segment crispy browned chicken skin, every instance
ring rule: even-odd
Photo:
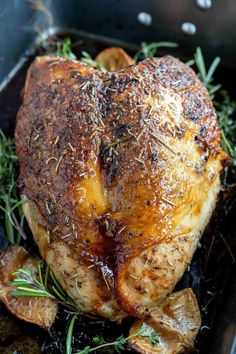
[[[84,64],[66,59],[45,56],[36,59],[28,72],[23,103],[18,115],[16,131],[16,144],[21,170],[19,182],[22,196],[28,200],[24,205],[24,211],[42,256],[50,266],[66,291],[74,298],[81,310],[114,319],[119,319],[127,315],[141,317],[154,308],[170,293],[190,262],[200,236],[204,229],[214,208],[220,186],[219,177],[223,155],[219,143],[219,134],[214,109],[207,92],[191,68],[172,57],[148,60],[113,73],[102,73]]]

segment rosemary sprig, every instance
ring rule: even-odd
[[[66,340],[66,354],[71,354],[72,352],[72,346],[73,336],[73,332],[75,321],[77,317],[77,314],[75,314],[71,317],[71,321],[70,319],[67,335]]]
[[[201,48],[197,47],[195,52],[194,55],[194,59],[193,59],[186,63],[189,65],[193,65],[195,64],[198,71],[198,75],[200,79],[203,83],[207,89],[212,100],[214,99],[214,94],[221,88],[221,84],[213,85],[213,77],[214,73],[220,62],[220,58],[216,57],[211,64],[208,70],[207,71],[205,61],[204,59]]]
[[[158,49],[159,48],[163,47],[174,48],[178,46],[178,44],[174,42],[163,41],[161,42],[152,42],[148,43],[144,42],[141,43],[141,48],[134,56],[134,60],[137,61],[144,58],[153,58],[155,55]]]
[[[123,335],[119,337],[115,340],[111,342],[107,342],[104,338],[103,336],[94,336],[93,341],[96,346],[92,347],[91,346],[87,346],[83,349],[76,352],[78,353],[75,354],[88,354],[101,349],[106,348],[113,349],[113,351],[120,353],[121,351],[125,351],[126,350],[125,346],[128,340],[135,337],[140,336],[144,337],[149,338],[152,344],[159,344],[160,342],[159,338],[156,332],[155,331],[149,332],[144,328],[141,328],[138,332],[134,334],[127,337],[124,337]]]
[[[227,91],[221,89],[219,100],[215,101],[214,103],[221,131],[221,140],[222,148],[231,156],[234,161],[234,166],[236,166],[236,152],[235,148],[236,140],[236,120],[234,119],[236,111],[236,101],[232,101]]]
[[[152,344],[159,344],[160,342],[159,338],[156,332],[154,331],[152,331],[147,337],[149,338]]]
[[[76,55],[73,53],[72,48],[72,42],[70,38],[65,38],[64,40],[60,41],[57,42],[57,51],[56,53],[58,56],[70,58],[70,59],[75,60],[77,59]]]
[[[12,281],[11,285],[17,287],[15,288],[17,289],[12,291],[12,296],[28,296],[47,297],[55,300],[55,296],[49,292],[47,290],[42,282],[42,276],[41,267],[39,264],[39,280],[36,280],[35,274],[34,274],[33,270],[26,269],[22,268],[13,273],[13,274],[17,278]]]
[[[27,239],[23,229],[24,221],[24,216],[21,208],[23,201],[20,200],[17,194],[16,182],[18,171],[18,163],[17,158],[15,153],[15,149],[14,140],[6,137],[0,129],[0,200],[1,202],[0,209],[4,214],[4,219],[7,238],[10,243],[19,243],[21,238]]]
[[[80,61],[87,64],[88,65],[98,69],[98,70],[102,72],[106,72],[106,69],[104,68],[102,64],[97,61],[96,61],[92,58],[90,54],[85,51],[82,51],[82,58],[81,56]]]
[[[58,281],[56,279],[53,273],[47,264],[45,271],[42,263],[39,263],[38,266],[37,273],[32,269],[21,268],[12,274],[17,277],[14,280],[11,285],[17,288],[12,291],[12,296],[28,296],[47,297],[53,299],[58,303],[73,311],[78,312],[78,308],[76,304],[68,295],[62,288]]]
[[[33,269],[20,268],[12,274],[16,276],[11,285],[17,288],[11,292],[12,296],[25,296],[42,297],[46,297],[54,300],[59,304],[63,306],[73,314],[69,322],[66,338],[66,354],[72,354],[73,330],[75,321],[78,315],[79,311],[77,304],[73,301],[63,289],[59,283],[50,269],[48,264],[45,269],[42,263],[39,262],[37,272]]]

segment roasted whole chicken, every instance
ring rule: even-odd
[[[114,320],[120,320],[128,315],[143,319],[160,305],[172,291],[190,262],[198,242],[215,206],[220,186],[219,176],[225,156],[220,147],[219,134],[214,108],[207,92],[193,70],[177,59],[169,56],[147,60],[120,70],[103,73],[82,63],[63,58],[45,56],[36,58],[29,70],[24,91],[24,102],[18,114],[15,134],[17,153],[20,163],[19,185],[25,214],[41,254],[63,287],[76,302],[82,312],[98,315]]]

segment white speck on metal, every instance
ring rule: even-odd
[[[207,10],[211,8],[212,4],[212,0],[196,0],[196,3],[199,8],[203,10]]]
[[[142,24],[146,26],[150,26],[152,23],[152,16],[149,14],[145,12],[140,12],[137,17],[138,21]]]
[[[197,30],[195,25],[194,24],[189,22],[186,22],[182,24],[181,27],[182,32],[188,35],[192,36],[196,34],[196,30]]]

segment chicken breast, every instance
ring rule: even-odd
[[[36,59],[29,70],[25,86],[24,101],[18,115],[15,135],[17,152],[20,163],[19,183],[22,196],[25,200],[24,211],[42,256],[50,266],[62,286],[77,303],[81,311],[103,316],[115,320],[131,315],[141,318],[157,307],[173,289],[191,260],[199,239],[214,209],[220,187],[221,160],[225,157],[220,148],[219,135],[215,112],[207,92],[191,68],[171,56],[146,61],[112,73],[102,73],[82,63],[63,58],[56,58],[44,56]]]

